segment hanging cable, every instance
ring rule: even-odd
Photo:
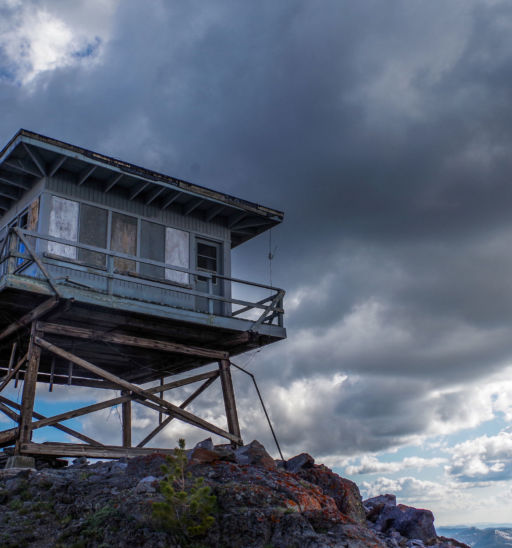
[[[231,361],[231,365],[232,365],[238,369],[251,377],[255,387],[258,396],[265,415],[271,431],[276,445],[280,455],[281,460],[285,460],[282,453],[278,440],[273,427],[265,405],[257,384],[255,377],[253,374],[241,367]]]

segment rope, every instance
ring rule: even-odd
[[[282,453],[278,440],[273,427],[265,405],[259,389],[254,375],[248,371],[234,363],[230,362],[233,366],[251,377],[255,387],[258,396],[265,415],[271,431],[276,445],[280,455],[281,460],[285,460]]]

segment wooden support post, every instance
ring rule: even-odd
[[[35,344],[35,340],[36,335],[35,328],[35,323],[33,323],[30,337],[27,368],[24,380],[23,393],[20,415],[19,432],[15,450],[15,454],[20,454],[20,448],[21,444],[30,442],[32,435],[32,421],[33,411],[36,389],[37,376],[41,352],[41,348]]]
[[[10,374],[13,366],[14,364],[16,353],[18,343],[15,341],[12,347],[9,363],[8,370],[8,374]]]
[[[159,413],[159,425],[161,425],[163,420],[163,415],[160,411]],[[160,386],[163,386],[164,384],[164,377],[161,377],[160,380]],[[160,391],[159,394],[161,399],[162,398],[163,400],[164,395],[164,391]]]
[[[15,374],[18,380],[18,376],[19,370],[27,358],[27,354],[25,354],[18,362],[14,368],[12,368],[2,380],[2,382],[0,385],[0,392],[5,388]]]
[[[132,420],[131,409],[131,399],[122,403],[122,443],[123,447],[128,448],[132,446],[131,437],[132,429],[131,424]],[[121,391],[121,396],[130,396],[130,392],[126,390]]]
[[[243,444],[241,439],[235,399],[231,375],[229,360],[222,360],[219,362],[220,370],[220,375],[223,394],[229,433],[237,437],[239,441],[235,442],[236,444],[241,445]]]

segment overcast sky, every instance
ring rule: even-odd
[[[512,521],[512,181],[512,2],[495,0],[386,0],[224,1],[6,0],[0,1],[0,139],[3,144],[21,127],[285,211],[285,223],[272,231],[272,282],[286,289],[288,340],[236,360],[256,374],[287,458],[305,450],[359,484],[365,496],[394,491],[401,502],[433,509],[437,524]],[[234,374],[244,439],[259,439],[276,454],[248,378]],[[269,236],[264,235],[234,251],[235,276],[269,282]],[[207,419],[225,422],[218,392],[211,390],[194,409]],[[115,413],[82,421],[83,426],[99,430],[105,440],[117,435],[120,423]],[[155,441],[171,445],[183,433],[191,444],[205,436],[176,424]],[[146,408],[137,408],[134,439],[148,431],[152,416]],[[53,393],[66,404],[67,390]]]

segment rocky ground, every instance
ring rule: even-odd
[[[234,451],[227,445],[214,446],[209,439],[188,452],[188,470],[196,477],[203,477],[217,499],[215,522],[206,534],[182,545],[194,546],[283,548],[372,547],[419,547],[430,546],[434,548],[465,547],[462,543],[436,536],[432,512],[397,504],[394,496],[386,494],[363,502],[356,484],[338,476],[325,466],[315,464],[312,457],[304,453],[285,462],[273,460],[257,441]],[[159,489],[165,457],[158,454],[130,459],[90,464],[82,457],[66,468],[56,469],[45,463],[38,463],[39,469],[20,469],[0,470],[0,546],[5,548],[38,547],[70,547],[75,548],[106,547],[167,547],[180,545],[175,535],[163,529],[152,517],[152,503],[164,499]]]

